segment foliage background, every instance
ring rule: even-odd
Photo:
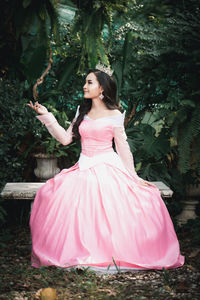
[[[172,215],[176,215],[181,209],[180,200],[186,196],[186,187],[188,183],[198,183],[200,176],[200,116],[199,83],[200,33],[199,5],[197,0],[181,1],[162,1],[152,0],[126,1],[104,0],[82,1],[53,1],[12,0],[0,3],[0,76],[0,98],[1,112],[0,139],[1,169],[0,173],[1,189],[7,181],[35,181],[33,171],[35,162],[32,157],[40,137],[45,139],[47,148],[49,139],[43,129],[34,117],[34,113],[27,108],[26,104],[32,97],[32,87],[47,66],[50,50],[53,52],[53,65],[43,84],[39,88],[39,101],[46,104],[58,117],[60,112],[63,117],[60,121],[66,124],[73,118],[77,105],[81,102],[84,77],[88,69],[95,66],[99,60],[105,64],[110,64],[114,71],[114,75],[118,85],[118,94],[121,104],[126,111],[126,128],[137,171],[141,177],[153,181],[159,180],[169,185],[175,191],[173,200],[169,205]],[[64,154],[59,160],[62,168],[76,161],[78,155],[77,146],[73,145],[66,149],[67,159]],[[55,148],[61,153],[66,152],[56,144]]]

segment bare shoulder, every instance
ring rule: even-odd
[[[109,116],[115,116],[122,115],[122,113],[117,109],[115,109],[111,111],[110,112]]]

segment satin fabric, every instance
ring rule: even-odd
[[[32,209],[30,222],[32,237],[32,266],[36,267],[54,265],[59,267],[68,268],[79,266],[88,266],[96,268],[106,268],[115,264],[122,269],[128,270],[141,269],[156,269],[180,267],[184,262],[184,258],[180,253],[179,244],[170,216],[157,188],[153,185],[144,185],[139,182],[137,177],[127,171],[119,157],[114,151],[112,147],[113,134],[115,123],[112,118],[102,118],[94,120],[85,117],[79,128],[81,136],[82,151],[79,161],[71,168],[62,170],[58,175],[48,181],[37,193]]]

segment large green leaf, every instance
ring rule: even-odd
[[[75,73],[77,66],[78,62],[76,61],[78,60],[71,57],[69,57],[62,63],[61,70],[59,71],[58,78],[59,82],[58,85],[58,89],[60,89],[65,85],[67,81],[70,77],[71,75]]]
[[[24,66],[24,72],[28,80],[31,82],[35,79],[39,77],[44,69],[45,64],[46,60],[46,48],[42,46],[35,49],[30,56],[28,61],[22,60],[22,62]]]

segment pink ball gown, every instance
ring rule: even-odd
[[[69,169],[64,169],[53,178],[48,180],[37,193],[32,209],[30,223],[32,238],[32,266],[36,267],[53,265],[64,268],[71,268],[79,266],[88,267],[95,270],[108,270],[114,269],[116,264],[120,270],[156,269],[181,267],[184,263],[184,257],[180,255],[179,243],[171,219],[157,187],[139,178],[134,169],[133,159],[127,142],[123,125],[124,114],[115,116],[105,117],[93,120],[86,115],[79,127],[82,149],[79,161]],[[66,132],[57,122],[51,113],[38,116],[39,120],[44,123],[51,134],[65,146],[72,141],[72,123]],[[112,143],[114,137],[117,153],[113,150]]]

